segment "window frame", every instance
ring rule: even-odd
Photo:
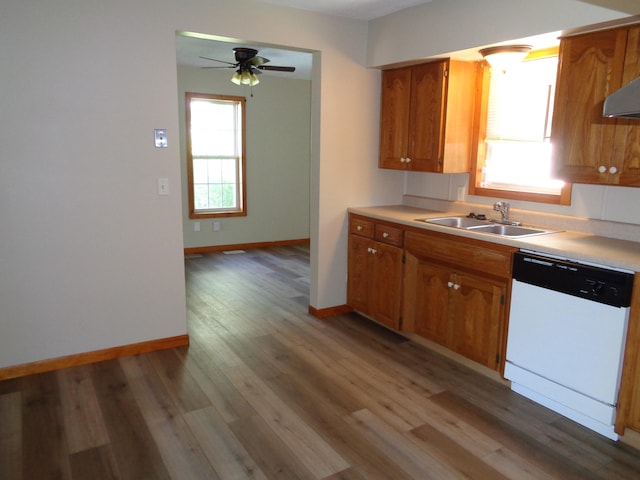
[[[472,134],[472,145],[469,187],[469,195],[482,196],[560,205],[571,205],[572,184],[566,181],[559,194],[536,193],[519,190],[512,190],[489,188],[478,186],[479,181],[482,177],[482,170],[486,157],[486,145],[485,141],[487,130],[487,123],[491,70],[487,62],[482,61],[482,74],[478,76],[476,94],[476,103],[478,107],[475,111],[474,126]],[[530,52],[528,59],[541,58],[558,55],[558,47]]]
[[[198,219],[247,216],[246,193],[246,98],[242,96],[235,96],[189,92],[185,92],[185,99],[186,123],[186,145],[188,188],[189,219]],[[200,212],[195,210],[195,203],[194,172],[191,133],[191,99],[197,99],[214,100],[228,102],[233,102],[237,104],[240,112],[240,153],[238,159],[238,176],[237,187],[239,190],[240,208],[235,210],[226,210],[217,212],[213,211]]]

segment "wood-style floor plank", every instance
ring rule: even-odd
[[[0,479],[7,480],[22,480],[22,436],[21,407],[21,393],[19,392],[0,394]]]
[[[109,439],[107,431],[90,374],[90,368],[86,366],[56,371],[57,379],[59,384],[63,415],[67,437],[69,454],[72,454],[109,444]]]
[[[502,480],[637,480],[640,476],[640,453],[629,446],[608,440],[509,390],[507,386],[355,313],[320,319],[308,315],[309,249],[303,246],[248,250],[241,254],[212,253],[185,259],[189,346],[166,350],[0,382],[0,480],[204,479],[415,480],[433,479]]]
[[[36,478],[71,479],[71,474],[67,444],[67,437],[62,416],[62,409],[60,403],[60,394],[55,373],[45,373],[32,376],[28,382],[23,382],[22,397],[22,438],[23,442],[22,455],[23,479],[29,479]]]

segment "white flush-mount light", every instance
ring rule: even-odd
[[[521,62],[530,52],[532,48],[530,45],[505,45],[503,46],[498,46],[481,49],[479,52],[490,65],[491,67],[501,71],[505,71],[510,67]]]

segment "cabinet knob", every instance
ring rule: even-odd
[[[450,280],[447,284],[449,288],[450,288],[454,286],[454,282],[451,281]]]
[[[386,239],[389,238],[390,234],[387,232],[383,232],[382,237]]]
[[[457,290],[460,288],[460,285],[458,284],[454,284],[453,287],[456,291]]]
[[[613,167],[610,167],[609,172],[611,174],[616,174],[618,171],[616,167],[615,166],[611,166]]]
[[[407,158],[405,159],[406,163],[410,163],[411,161],[411,159],[409,158]]]
[[[377,250],[373,248],[370,249],[370,250],[372,254],[376,254],[377,252]]]
[[[360,225],[357,225],[356,229],[359,231],[362,231],[363,229],[364,228]]]
[[[405,163],[406,159],[403,157],[401,157],[400,160],[401,163]]]
[[[601,173],[605,173],[607,169],[606,168],[604,165],[602,165],[598,167],[598,172]]]

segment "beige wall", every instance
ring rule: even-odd
[[[295,80],[263,74],[259,85],[254,88],[254,97],[250,96],[249,88],[236,86],[229,81],[232,71],[178,67],[178,96],[180,116],[180,153],[181,159],[184,244],[186,248],[194,247],[288,240],[309,238],[310,156],[311,82],[306,80]],[[213,219],[199,220],[200,232],[194,230],[194,220],[189,219],[187,194],[184,98],[187,91],[192,92],[242,96],[246,97],[247,185],[247,216],[215,219],[220,225],[220,231],[214,232],[212,227]]]

